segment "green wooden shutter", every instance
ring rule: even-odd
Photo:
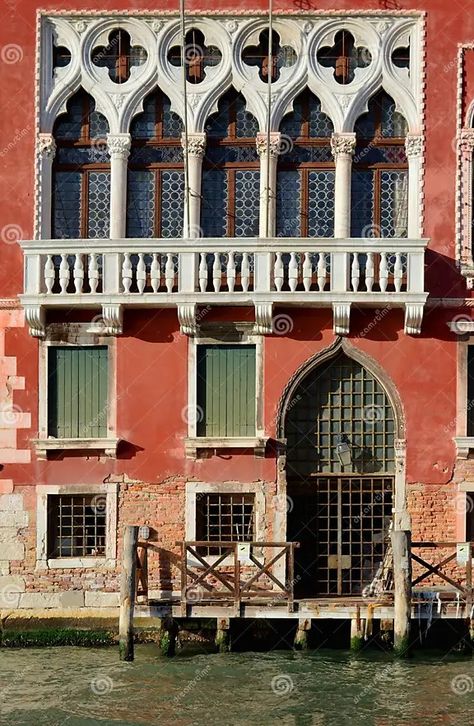
[[[48,355],[48,435],[60,438],[105,438],[107,434],[108,380],[108,347],[50,347]]]
[[[239,437],[254,436],[256,427],[256,350],[254,345],[198,345],[197,382],[198,426],[198,436],[217,437]]]

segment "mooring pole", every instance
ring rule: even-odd
[[[139,526],[125,526],[124,531],[121,580],[120,603],[119,632],[119,646],[120,660],[127,661],[134,661],[133,617],[136,591],[136,569],[138,536]]]
[[[391,534],[393,554],[394,596],[394,652],[401,656],[407,655],[409,650],[411,613],[412,585],[411,544],[411,532],[404,530],[394,530]]]

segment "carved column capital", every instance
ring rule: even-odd
[[[206,135],[203,133],[194,133],[192,134],[188,134],[187,152],[188,156],[200,158],[204,156],[206,148]],[[183,149],[186,154],[186,139],[184,134],[182,134],[181,141]]]
[[[423,153],[424,145],[424,139],[423,135],[413,134],[408,134],[405,143],[405,147],[407,158],[418,158],[422,157]]]
[[[41,158],[48,159],[53,159],[55,155],[56,151],[56,145],[55,140],[52,134],[48,133],[39,133],[38,138],[38,154]]]
[[[468,128],[470,129],[462,129],[460,136],[460,148],[462,153],[467,153],[469,154],[473,152],[474,148],[474,129]]]
[[[124,159],[128,159],[131,146],[131,136],[127,133],[122,133],[120,134],[107,134],[107,145],[111,158]]]
[[[281,132],[273,132],[270,134],[269,155],[272,159],[289,150],[288,145],[282,142],[282,138],[288,141],[288,137],[282,137]],[[267,153],[267,145],[268,139],[266,133],[258,133],[256,139],[256,146],[258,155],[261,157]]]
[[[333,133],[331,137],[331,147],[332,153],[335,158],[338,156],[353,156],[356,146],[356,134],[352,132],[350,133]]]

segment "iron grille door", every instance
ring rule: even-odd
[[[387,534],[392,512],[393,477],[329,477],[318,478],[316,483],[317,513],[315,523],[317,530],[316,577],[317,596],[352,595],[361,595],[364,588],[372,582],[385,555]]]

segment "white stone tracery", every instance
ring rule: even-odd
[[[397,110],[408,120],[409,185],[415,190],[421,187],[423,114],[422,50],[424,29],[422,15],[381,13],[354,15],[314,14],[310,21],[306,15],[274,16],[274,30],[279,34],[281,46],[290,46],[296,54],[295,64],[280,69],[280,76],[272,85],[270,111],[271,147],[278,142],[280,124],[284,115],[292,111],[294,100],[306,86],[320,99],[322,110],[333,122],[335,135],[332,142],[336,164],[336,184],[335,237],[349,236],[350,179],[354,123],[367,110],[370,98],[382,88],[394,98]],[[145,97],[157,86],[169,97],[172,109],[182,120],[185,115],[181,67],[172,65],[168,59],[169,50],[181,42],[179,17],[168,14],[94,14],[70,15],[62,13],[42,15],[40,26],[40,64],[37,184],[37,237],[44,239],[50,236],[51,165],[55,147],[45,154],[44,138],[51,135],[56,116],[65,112],[68,99],[81,87],[94,98],[96,110],[105,116],[109,124],[109,148],[111,152],[111,238],[125,236],[125,202],[127,151],[122,142],[128,139],[131,121],[142,110]],[[187,85],[189,204],[184,227],[189,236],[198,236],[199,218],[200,171],[205,142],[205,127],[208,117],[217,110],[218,99],[232,86],[245,97],[248,111],[257,119],[261,135],[256,139],[261,161],[261,236],[272,236],[275,213],[270,212],[268,225],[262,213],[267,197],[273,210],[276,193],[276,155],[265,150],[268,121],[268,85],[259,78],[257,67],[247,65],[242,59],[243,50],[258,43],[260,33],[267,27],[266,17],[210,15],[186,18],[186,29],[195,28],[203,33],[205,45],[217,46],[222,56],[218,65],[207,67],[202,83]],[[337,84],[331,68],[324,67],[316,60],[319,49],[334,42],[335,34],[343,29],[349,31],[357,44],[370,50],[371,62],[365,68],[356,68],[354,80],[346,85]],[[147,54],[144,64],[130,68],[130,79],[120,84],[112,82],[106,67],[100,67],[91,60],[94,49],[109,42],[110,33],[120,27],[130,35],[131,44],[142,46]],[[414,194],[409,213],[409,236],[419,236],[421,224],[421,194]],[[391,60],[394,49],[410,46],[410,69],[396,67]],[[53,68],[53,44],[67,48],[71,54],[71,61],[64,67]],[[269,178],[270,190],[265,189]]]

